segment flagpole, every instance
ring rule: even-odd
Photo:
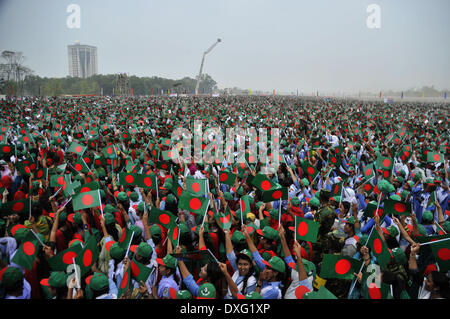
[[[241,217],[241,227],[243,227],[243,219],[242,204],[242,199],[240,199],[240,203]]]
[[[134,236],[134,232],[133,230],[131,237],[130,242],[129,242],[127,250],[125,256],[126,257],[128,256],[129,250]]]
[[[77,266],[76,268],[77,264],[75,263],[75,259],[74,257],[72,258],[74,267],[76,281],[77,287],[75,288],[79,288],[81,287],[80,284],[77,270]]]
[[[40,239],[34,231],[33,229],[30,229],[34,236],[35,236],[42,246],[45,246],[41,239]]]
[[[431,241],[424,243],[420,243],[420,246],[428,245],[430,244],[434,244],[436,243],[445,241],[450,240],[450,238],[446,238],[439,240]]]
[[[101,197],[99,189],[96,191],[98,191],[98,195],[100,204],[101,215],[103,219],[103,211]]]
[[[279,200],[279,214],[278,223],[279,221],[278,229],[280,229],[281,223],[281,197]]]

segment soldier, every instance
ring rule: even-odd
[[[320,223],[319,228],[317,239],[317,242],[313,244],[313,248],[314,254],[313,261],[316,265],[322,260],[322,256],[325,249],[326,249],[328,240],[327,235],[330,231],[333,225],[335,220],[336,214],[334,210],[329,203],[329,199],[331,194],[329,190],[321,189],[319,197],[320,202],[320,206],[319,211],[315,214],[314,219],[315,221]]]

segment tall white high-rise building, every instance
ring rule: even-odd
[[[68,56],[69,76],[74,77],[86,78],[98,73],[97,56],[97,47],[86,45],[81,45],[77,40],[74,45],[68,45]]]

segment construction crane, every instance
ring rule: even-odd
[[[195,90],[195,94],[198,95],[199,91],[199,86],[202,74],[202,71],[206,54],[207,54],[221,41],[220,37],[209,49],[205,51],[203,55],[201,64],[199,74],[197,78],[197,81]]]

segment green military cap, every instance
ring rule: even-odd
[[[216,298],[216,289],[213,284],[209,283],[205,283],[199,287],[198,298],[199,299],[212,299]]]
[[[79,225],[83,223],[81,214],[80,212],[76,212],[73,217],[73,220],[75,224],[79,224]]]
[[[389,198],[394,200],[401,201],[401,197],[399,195],[395,194],[394,194],[389,197]]]
[[[156,260],[158,264],[163,265],[167,267],[172,269],[176,269],[178,264],[178,263],[177,259],[169,254],[168,254],[163,258],[157,258]]]
[[[131,201],[135,202],[139,200],[139,196],[136,192],[132,192],[129,197]]]
[[[241,232],[237,230],[235,232],[234,230],[232,237],[231,236],[231,241],[236,244],[245,242],[245,238],[242,232]]]
[[[19,285],[19,283],[23,281],[24,276],[22,272],[19,268],[12,266],[8,266],[8,267],[3,274],[2,281],[1,281],[5,288],[9,289],[15,287]]]
[[[117,196],[118,200],[120,201],[124,201],[128,200],[128,197],[126,193],[122,191],[123,192],[119,192]]]
[[[105,205],[105,206],[103,210],[104,213],[108,213],[112,214],[116,212],[117,210],[113,205],[109,204]]]
[[[145,208],[145,202],[141,201],[137,206],[137,211],[142,212],[144,212]]]
[[[176,202],[176,197],[172,194],[168,194],[166,197],[165,203],[166,202],[168,204],[175,204]]]
[[[116,221],[114,215],[110,213],[105,213],[104,216],[105,221],[105,225],[107,225],[111,224],[116,223]]]
[[[134,224],[130,226],[129,229],[133,234],[134,231],[134,236],[137,237],[141,236],[142,234],[142,229],[136,225]]]
[[[293,197],[290,202],[291,204],[291,206],[295,207],[299,207],[300,205],[300,201],[298,197]]]
[[[425,210],[423,213],[422,217],[422,221],[427,222],[429,222],[433,220],[433,216],[434,217],[432,212],[428,210]]]
[[[273,240],[275,240],[279,239],[279,234],[276,230],[269,226],[265,226],[262,230],[262,234],[265,238]]]
[[[224,192],[223,195],[225,200],[229,201],[234,199],[233,195],[229,192]]]
[[[146,258],[150,257],[152,255],[153,251],[152,247],[147,243],[145,242],[141,242],[138,246],[136,251],[139,256]]]
[[[178,290],[176,293],[174,300],[175,299],[192,299],[192,294],[187,290]]]
[[[255,290],[244,295],[240,294],[237,294],[237,298],[240,299],[262,299],[262,296],[257,292]]]
[[[150,226],[149,231],[150,229],[150,233],[152,237],[161,237],[162,235],[161,228],[156,224],[152,224],[154,225]]]
[[[97,291],[101,290],[109,286],[109,282],[108,278],[105,274],[98,272],[94,272],[94,273],[90,279],[88,286],[89,286],[91,290]]]
[[[392,249],[391,250],[392,254],[397,263],[402,264],[404,264],[403,265],[407,263],[407,260],[406,256],[404,252],[401,248],[397,247]]]
[[[48,277],[48,282],[49,286],[56,288],[66,287],[67,285],[67,280],[68,276],[65,272],[61,271],[54,271],[52,272],[51,273],[49,279]]]
[[[125,256],[126,250],[118,245],[118,243],[117,242],[110,246],[110,256],[115,259],[120,260],[122,260]]]
[[[320,202],[318,198],[316,197],[312,197],[309,201],[309,205],[313,207],[318,207],[320,206]]]
[[[262,262],[267,266],[281,273],[284,273],[285,271],[285,263],[281,258],[277,256],[274,256],[268,261],[263,260]]]
[[[300,180],[302,181],[302,182],[305,187],[309,187],[310,184],[307,178],[304,178]]]

